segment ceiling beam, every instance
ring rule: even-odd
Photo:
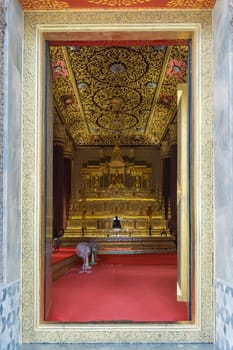
[[[147,134],[148,129],[152,118],[153,118],[160,93],[162,84],[163,84],[164,77],[166,73],[167,68],[171,53],[172,49],[172,46],[168,46],[166,50],[166,52],[164,60],[159,79],[154,97],[152,104],[152,108],[151,110],[150,117],[148,118],[144,134]]]
[[[70,62],[68,53],[66,47],[62,47],[62,49],[66,63],[70,78],[73,88],[75,96],[77,100],[80,110],[81,117],[82,117],[85,123],[87,130],[87,131],[90,135],[90,130],[88,124],[87,124],[84,112],[82,106],[79,94],[77,87],[76,81],[74,76],[72,67]]]

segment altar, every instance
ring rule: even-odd
[[[79,192],[73,193],[70,208],[69,217],[65,231],[65,237],[86,239],[97,238],[107,239],[110,238],[125,238],[130,239],[139,237],[141,239],[151,237],[171,236],[165,217],[163,200],[159,186],[152,186],[152,171],[151,164],[142,161],[138,162],[129,157],[123,157],[119,145],[114,146],[110,159],[101,158],[98,162],[88,161],[82,165],[81,174],[81,187]],[[113,221],[117,216],[120,221],[120,229],[113,228]]]

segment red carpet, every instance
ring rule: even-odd
[[[73,247],[61,247],[58,252],[53,251],[52,256],[52,264],[56,264],[56,263],[76,254],[75,248]]]
[[[175,256],[172,254],[167,255],[167,260],[165,254],[150,255],[121,255],[101,255],[97,265],[93,266],[92,273],[88,274],[84,273],[80,274],[80,266],[71,270],[61,278],[53,283],[53,306],[48,321],[63,322],[105,322],[118,321],[141,322],[169,322],[179,320],[187,320],[187,303],[176,303],[176,265],[174,264]],[[169,265],[158,265],[159,255],[163,261],[173,260],[173,264]]]
[[[98,261],[102,264],[110,264],[139,265],[176,265],[177,261],[177,257],[175,253],[172,253],[168,254],[114,254],[108,255],[110,254],[99,255],[98,257]]]

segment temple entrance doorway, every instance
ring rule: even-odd
[[[47,64],[52,77],[47,82],[46,112],[47,116],[46,143],[46,161],[48,166],[45,181],[47,189],[47,204],[44,210],[45,217],[44,236],[44,257],[45,275],[43,320],[56,322],[169,322],[192,321],[193,297],[192,271],[191,240],[192,230],[190,218],[190,179],[191,169],[189,163],[191,120],[191,70],[190,66],[191,48],[190,41],[186,39],[173,40],[163,39],[133,39],[126,34],[121,40],[91,40],[49,41],[47,48]],[[114,302],[108,301],[108,308],[98,317],[98,311],[85,318],[78,307],[75,315],[69,311],[67,315],[56,313],[61,296],[65,304],[64,294],[79,296],[80,304],[84,303],[88,314],[90,305],[86,300],[93,292],[101,298],[111,294]],[[124,288],[131,290],[130,298],[132,305],[128,312],[108,313],[115,303],[124,310]],[[147,296],[150,301],[149,312],[143,317],[139,307],[136,316],[133,311],[136,307],[138,295]],[[156,314],[158,300],[162,300],[163,310],[171,299],[170,311]],[[137,284],[132,290],[126,283],[127,279]],[[112,287],[106,293],[106,278]],[[67,303],[65,308],[73,309],[72,304]],[[48,206],[49,193],[53,200]],[[110,275],[116,280],[112,286]],[[165,275],[165,284],[159,285]],[[145,288],[137,294],[142,284]],[[100,306],[92,304],[91,310]],[[161,288],[161,294],[154,293]],[[77,294],[84,289],[84,293]]]

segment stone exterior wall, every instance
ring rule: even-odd
[[[21,143],[21,119],[22,79],[22,59],[23,25],[22,10],[17,0],[0,0],[0,102],[0,213],[0,350],[15,349],[19,348],[20,326],[20,319],[19,315],[20,305],[20,285],[21,229],[21,156],[22,150]]]
[[[216,304],[217,308],[216,319],[217,349],[231,349],[233,344],[233,287],[231,282],[233,277],[232,260],[233,260],[232,201],[233,188],[232,183],[232,118],[233,114],[232,109],[233,96],[232,91],[232,29],[231,25],[232,11],[232,0],[218,0],[214,12],[215,44],[214,42],[215,72],[215,108],[214,112],[215,128],[215,206],[216,222],[215,226],[216,238]],[[8,250],[7,244],[9,240],[8,230],[4,230],[5,211],[3,216],[3,132],[8,133],[8,128],[3,122],[7,120],[7,115],[4,106],[6,101],[4,80],[3,82],[4,65],[0,65],[0,317],[0,350],[18,348],[19,328],[19,306],[20,302],[19,273],[19,250],[20,242],[17,237],[15,246],[16,252],[16,259],[14,259],[14,250],[7,258]],[[3,45],[5,45],[5,15],[13,12],[21,22],[21,12],[17,2],[8,0],[0,0],[0,62],[6,62],[3,52]],[[15,38],[13,42],[22,43],[21,31],[15,30]],[[20,237],[20,225],[14,224],[13,235]],[[12,274],[7,262],[13,260],[17,268]],[[20,46],[17,47],[15,55],[20,57]],[[12,3],[7,13],[4,5]],[[33,340],[31,328],[28,339]],[[59,340],[52,336],[50,340]],[[17,115],[20,119],[20,114],[18,109]],[[20,67],[17,71],[20,77]],[[64,336],[63,341],[69,339]],[[21,220],[18,215],[18,224]],[[31,317],[28,322],[33,322]],[[5,76],[5,81],[9,80]],[[31,270],[29,275],[33,275]],[[49,341],[49,336],[45,339]],[[42,338],[37,340],[42,342]]]
[[[20,285],[19,281],[16,281],[0,286],[0,350],[18,349],[19,345],[20,327]]]
[[[232,283],[233,277],[233,215],[233,160],[232,156],[233,152],[233,74],[233,28],[232,24],[233,12],[232,10],[233,2],[229,0],[218,0],[215,7],[213,19],[214,27],[214,142],[215,164],[214,170],[215,180],[215,240],[216,262],[216,343],[218,349],[232,349],[233,345],[233,287]]]
[[[2,211],[3,189],[3,180],[2,182],[3,176],[3,116],[4,112],[3,99],[4,84],[3,79],[3,71],[4,65],[1,64],[0,67],[0,283],[3,282],[3,240],[2,217]],[[0,62],[3,62],[3,54],[5,26],[5,10],[4,1],[0,0]]]

